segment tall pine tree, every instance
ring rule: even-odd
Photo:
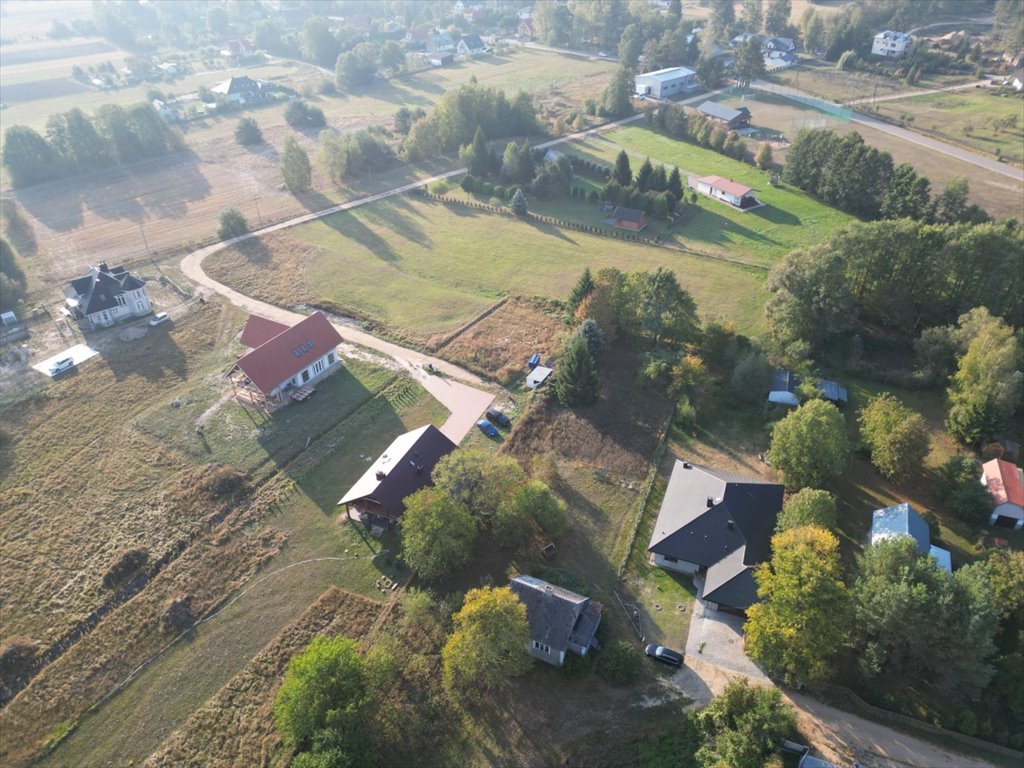
[[[572,407],[589,405],[596,401],[599,390],[599,384],[595,362],[584,337],[575,334],[570,340],[562,357],[561,363],[555,376],[554,387],[559,401],[563,406]]]
[[[623,149],[616,158],[613,178],[621,187],[628,187],[632,182],[632,172],[628,156]]]
[[[590,295],[595,288],[595,284],[588,266],[581,275],[571,293],[568,302],[569,308],[571,313],[575,313],[576,310],[586,297]]]

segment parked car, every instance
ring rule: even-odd
[[[49,371],[50,376],[53,377],[72,368],[75,364],[73,358],[67,357],[56,361],[50,366]]]
[[[499,434],[497,428],[486,419],[482,419],[477,422],[476,425],[483,433],[489,437],[497,437]]]
[[[683,654],[653,643],[647,645],[645,651],[646,655],[656,660],[671,666],[681,666],[683,663]]]
[[[170,321],[170,316],[165,312],[161,312],[154,315],[154,317],[149,320],[149,326],[157,326]]]
[[[509,418],[501,411],[493,408],[487,410],[485,416],[486,414],[487,419],[501,427],[508,428],[512,427]]]

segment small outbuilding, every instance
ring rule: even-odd
[[[770,403],[792,406],[797,406],[801,403],[796,391],[801,382],[797,375],[785,369],[774,369],[768,397]]]
[[[870,541],[872,546],[882,540],[902,536],[910,537],[915,541],[917,554],[922,556],[930,553],[931,545],[928,525],[918,512],[908,503],[904,502],[897,505],[873,511]]]
[[[1024,528],[1024,471],[1010,462],[1003,459],[993,459],[983,464],[981,482],[987,489],[992,499],[993,509],[990,519],[990,524],[1007,528]]]
[[[538,365],[531,370],[526,379],[526,385],[531,390],[536,389],[545,383],[553,373],[553,368]]]
[[[749,109],[745,107],[733,108],[711,101],[706,101],[697,107],[697,112],[730,130],[735,130],[749,126],[751,117]]]
[[[614,227],[638,232],[644,229],[648,223],[648,214],[644,211],[628,208],[621,206],[617,206],[612,213],[610,217],[610,222]]]
[[[639,96],[651,96],[659,99],[695,90],[699,87],[695,71],[686,67],[671,67],[635,76],[635,93]]]

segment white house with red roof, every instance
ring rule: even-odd
[[[229,370],[228,375],[238,399],[268,410],[275,405],[281,405],[292,399],[302,400],[313,392],[312,385],[340,368],[341,359],[336,348],[342,343],[342,337],[322,313],[316,312],[292,327],[255,315],[250,316],[240,338],[241,344],[251,348],[249,352],[241,356]]]
[[[734,181],[717,176],[707,176],[695,180],[690,183],[691,188],[695,188],[699,193],[728,204],[742,211],[750,210],[765,205],[754,197],[752,188]]]
[[[1010,462],[1000,459],[993,459],[983,464],[981,482],[988,490],[993,502],[993,510],[989,524],[1009,528],[1024,528],[1024,471]]]

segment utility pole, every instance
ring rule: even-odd
[[[258,202],[259,198],[254,198],[254,201],[259,221],[260,226],[262,227],[262,218],[258,204]]]

